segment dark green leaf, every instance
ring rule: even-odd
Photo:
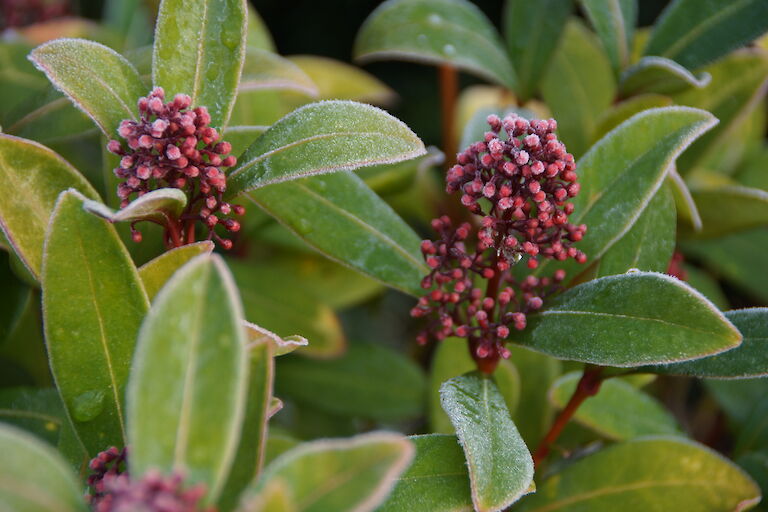
[[[146,94],[146,89],[134,67],[123,57],[109,48],[94,42],[80,39],[58,39],[39,46],[30,54],[30,58],[35,65],[48,76],[53,85],[67,95],[73,103],[90,117],[108,138],[113,138],[121,121],[125,119],[136,119],[138,112],[136,105],[138,98]]]
[[[53,212],[46,237],[42,271],[43,305],[45,334],[52,372],[70,418],[82,442],[91,456],[111,446],[125,446],[123,394],[139,327],[149,304],[135,267],[113,227],[107,222],[83,210],[84,197],[71,189],[61,195]]]
[[[260,207],[302,238],[307,243],[330,258],[378,280],[387,285],[414,294],[420,294],[420,280],[428,271],[419,252],[419,238],[407,224],[379,197],[368,188],[361,179],[353,174],[343,172],[277,184],[253,191],[248,195]]]
[[[166,95],[170,98],[179,93],[188,94],[194,106],[207,106],[212,119],[211,124],[216,127],[226,127],[234,104],[244,60],[246,44],[247,0],[204,0],[192,2],[184,0],[162,0],[156,26],[153,59],[153,84],[164,88]]]
[[[399,475],[406,469],[414,454],[413,445],[402,435],[379,432],[357,436],[351,439],[315,441],[303,444],[282,455],[267,467],[260,480],[248,489],[242,505],[244,509],[251,510],[252,503],[258,502],[259,495],[276,482],[282,482],[287,488],[286,494],[292,498],[294,507],[287,509],[293,512],[320,512],[352,510],[362,512],[372,511],[382,502],[391,489]],[[262,508],[265,512],[274,508]]]
[[[455,428],[466,457],[471,485],[472,501],[477,512],[501,511],[533,490],[533,461],[527,448],[510,417],[503,398],[492,380],[477,373],[471,373],[447,381],[441,388],[441,401]]]
[[[417,365],[397,352],[372,343],[351,343],[344,355],[339,358],[326,361],[318,361],[294,356],[278,359],[275,386],[277,395],[304,404],[312,405],[330,413],[346,416],[357,416],[380,421],[389,421],[416,418],[422,413],[426,391],[426,383],[423,373]]]
[[[164,473],[183,471],[189,483],[203,483],[206,487],[205,503],[215,503],[226,481],[227,475],[234,459],[246,406],[247,362],[244,329],[241,324],[242,312],[236,289],[228,270],[218,256],[200,255],[178,270],[159,293],[141,328],[127,392],[128,441],[131,448],[130,469],[132,475],[139,477],[154,467]]]
[[[637,19],[637,0],[581,0],[582,7],[598,35],[616,73],[617,74],[628,65],[630,56],[630,49],[633,41],[634,29]]]
[[[537,90],[541,79],[559,42],[566,22],[573,9],[571,0],[541,0],[534,2],[523,0],[508,0],[505,4],[503,23],[508,52],[518,79],[517,87],[515,91],[524,104]]]
[[[541,87],[542,95],[558,122],[560,138],[567,146],[569,152],[578,157],[588,149],[599,117],[613,102],[616,92],[616,85],[610,62],[592,33],[578,21],[572,20],[566,26],[562,39],[549,67],[542,80]]]
[[[648,435],[682,435],[675,419],[656,399],[619,378],[614,378],[603,381],[598,394],[587,399],[576,411],[574,419],[585,426],[608,438],[621,441]],[[582,372],[573,372],[563,376],[555,382],[549,393],[550,400],[560,409],[564,407],[574,392]]]
[[[30,435],[9,426],[0,424],[0,451],[3,455],[0,459],[0,509],[17,512],[83,512],[87,510],[80,485],[62,458],[48,446]]]
[[[416,449],[416,454],[411,465],[398,479],[390,495],[377,512],[401,512],[407,510],[419,510],[437,512],[473,512],[473,506],[470,489],[469,476],[464,455],[456,437],[452,435],[430,434],[409,437]]]
[[[725,235],[749,228],[764,226],[768,223],[768,191],[736,185],[712,185],[691,185],[690,190],[693,198],[701,215],[702,229],[696,236],[715,237]]]
[[[643,212],[630,229],[606,251],[598,263],[597,277],[624,273],[631,269],[666,272],[675,247],[676,223],[676,213],[674,197],[668,184],[660,188],[652,198]]]
[[[524,512],[575,512],[579,511],[602,512],[621,510],[625,512],[645,512],[652,510],[699,512],[725,512],[749,509],[761,499],[759,489],[746,473],[725,458],[705,447],[681,438],[652,437],[630,441],[615,445],[575,462],[540,485],[536,494],[525,499],[517,510]]]
[[[716,378],[748,378],[759,377],[768,375],[768,351],[766,347],[768,343],[768,308],[751,308],[739,310],[729,311],[724,314],[739,330],[743,336],[743,340],[740,346],[719,355],[708,357],[687,362],[663,366],[655,366],[647,369],[655,373]]]
[[[622,73],[620,83],[620,91],[623,96],[630,96],[645,93],[668,93],[677,92],[688,87],[703,88],[709,84],[711,80],[709,73],[703,72],[697,75],[692,73],[672,60],[653,56],[645,57]]]
[[[239,163],[229,176],[227,195],[233,197],[241,193],[269,185],[314,175],[354,169],[366,166],[407,160],[425,154],[426,150],[422,142],[405,124],[378,108],[363,104],[345,101],[325,101],[305,106],[282,119],[256,140],[239,159]]]
[[[454,66],[513,89],[517,83],[514,71],[500,39],[492,24],[475,5],[465,0],[388,0],[372,12],[361,28],[356,39],[353,54],[358,62],[395,59]]]
[[[689,360],[719,353],[739,345],[742,337],[736,328],[702,295],[682,282],[664,274],[645,272],[631,272],[626,274],[596,279],[570,289],[548,302],[544,311],[528,315],[528,328],[515,336],[514,341],[556,357],[603,365],[626,367]]]
[[[0,421],[17,427],[35,435],[56,446],[63,426],[68,427],[68,421],[58,392],[52,388],[17,387],[0,389]]]
[[[697,0],[675,0],[668,5],[655,25],[652,33],[644,52],[647,55],[657,55],[672,59],[691,70],[706,64],[755,39],[768,29],[768,4],[760,0],[715,0],[704,2]]]
[[[0,189],[14,192],[5,194],[0,204],[0,226],[14,250],[35,277],[39,276],[42,263],[43,243],[50,215],[59,193],[70,188],[75,188],[93,200],[99,196],[84,178],[72,167],[59,156],[47,148],[35,142],[6,135],[0,135]]]

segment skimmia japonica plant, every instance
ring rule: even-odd
[[[427,67],[409,63],[402,98],[371,73],[330,57],[279,55],[262,19],[246,0],[106,1],[101,23],[76,17],[81,4],[52,1],[2,3],[0,138],[0,284],[0,510],[131,512],[559,511],[759,510],[768,479],[768,350],[768,273],[768,147],[765,140],[768,73],[768,4],[763,0],[670,0],[650,27],[637,28],[640,3],[632,0],[505,0],[502,19],[490,19],[468,0],[387,0],[361,23],[352,52],[357,63],[404,59],[438,66],[437,83]],[[441,150],[426,145],[405,123],[375,105],[393,108],[414,127],[441,124]],[[459,86],[459,70],[489,83]]]

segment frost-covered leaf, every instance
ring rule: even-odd
[[[671,60],[661,57],[650,56],[645,57],[622,73],[620,83],[620,90],[622,95],[629,96],[645,93],[660,93],[664,94],[677,92],[688,87],[703,88],[711,82],[711,75],[705,72],[695,74]]]
[[[426,150],[420,139],[402,122],[376,107],[347,101],[325,101],[305,106],[280,120],[255,141],[239,159],[238,164],[229,174],[227,196],[232,197],[242,193],[272,184],[314,175],[354,169],[366,166],[407,160],[425,154]]]
[[[514,341],[556,357],[603,365],[626,367],[689,360],[716,354],[738,346],[742,340],[738,330],[701,294],[675,278],[663,274],[648,272],[630,272],[625,274],[600,278],[574,287],[547,302],[544,311],[528,315],[528,328],[514,335]]]
[[[120,222],[129,222],[149,220],[165,224],[171,219],[178,219],[187,203],[187,196],[182,190],[173,188],[164,188],[151,191],[133,201],[127,206],[116,212],[99,201],[85,201],[84,209],[113,223]]]
[[[560,139],[566,144],[568,151],[577,157],[584,153],[591,143],[598,118],[613,102],[616,92],[616,82],[608,59],[593,34],[579,22],[573,19],[566,25],[564,34],[541,83],[541,90],[543,98],[552,111],[553,117],[557,119]]]
[[[139,275],[150,300],[152,300],[172,275],[179,269],[189,261],[200,254],[208,254],[212,252],[214,248],[214,244],[209,241],[202,241],[171,249],[141,266],[138,270]]]
[[[768,83],[768,54],[760,50],[741,50],[701,70],[710,74],[712,78],[710,84],[704,88],[692,87],[672,95],[676,104],[689,106],[709,111],[719,120],[719,125],[710,132],[702,137],[680,156],[677,162],[677,169],[684,176],[706,158],[716,152],[725,150],[734,143],[731,138],[739,125],[757,105],[760,98],[764,97]]]
[[[325,361],[319,361],[295,356],[278,359],[275,385],[276,395],[341,416],[360,417],[381,421],[392,421],[416,418],[422,413],[426,396],[426,380],[421,369],[412,361],[394,350],[372,343],[355,342],[350,344],[345,354],[338,358]]]
[[[523,103],[537,91],[541,79],[560,40],[560,36],[570,13],[573,11],[572,0],[541,0],[534,2],[526,0],[509,0],[505,3],[503,24],[508,53],[517,76],[517,87],[515,91]]]
[[[668,4],[655,25],[649,41],[644,51],[645,55],[657,55],[673,60],[689,69],[694,69],[706,64],[755,39],[768,30],[768,3],[761,0],[713,0],[705,2],[698,0],[676,0]]]
[[[376,511],[380,512],[401,512],[407,510],[470,512],[474,510],[471,496],[469,476],[463,452],[455,435],[429,434],[409,437],[416,449],[416,454],[410,466],[397,480],[394,488],[388,498]]]
[[[768,351],[766,347],[768,343],[768,308],[750,308],[725,312],[726,318],[737,327],[743,336],[743,340],[741,345],[724,353],[687,362],[668,365],[650,367],[646,369],[655,373],[678,375],[685,375],[709,378],[749,378],[760,377],[768,375]]]
[[[279,221],[311,246],[332,259],[363,273],[389,286],[416,295],[420,293],[420,281],[428,271],[419,250],[420,240],[416,234],[383,200],[367,187],[363,181],[352,173],[341,172],[276,184],[252,191],[247,195],[261,208]]]
[[[386,105],[392,103],[396,97],[396,93],[384,83],[371,74],[344,62],[320,56],[308,55],[294,55],[287,58],[308,75],[319,91],[319,98],[324,99],[334,99],[358,101],[378,105]]]
[[[725,512],[747,510],[760,500],[760,491],[748,475],[734,464],[713,451],[699,444],[680,438],[651,437],[614,445],[574,462],[539,485],[535,494],[525,499],[516,510],[523,512],[575,512],[579,511],[602,512],[645,512],[652,510],[699,512]]]
[[[669,185],[664,185],[657,191],[631,229],[627,232],[605,252],[598,263],[597,277],[624,273],[631,269],[666,272],[675,247],[676,224],[677,220],[674,197]]]
[[[57,198],[61,192],[70,188],[75,188],[92,200],[99,196],[93,188],[78,171],[50,149],[35,142],[7,135],[0,134],[0,190],[13,191],[13,193],[5,193],[0,204],[0,226],[11,247],[31,273],[37,278],[41,270],[44,237],[51,213]]]
[[[113,226],[83,209],[84,197],[72,190],[61,194],[54,210],[46,236],[42,274],[43,304],[45,337],[52,372],[71,421],[89,455],[94,456],[110,445],[125,446],[125,412],[123,396],[139,327],[149,305],[136,269]]]
[[[441,401],[453,424],[466,457],[471,486],[472,501],[477,512],[493,512],[503,510],[526,494],[533,491],[533,462],[530,453],[511,419],[503,398],[491,379],[478,373],[471,373],[448,380],[441,388]]]
[[[243,316],[237,291],[228,270],[217,255],[200,255],[176,272],[160,292],[141,326],[127,390],[127,438],[131,451],[129,466],[132,475],[137,478],[153,468],[165,473],[182,470],[188,483],[204,483],[207,490],[204,500],[206,504],[216,503],[234,459],[246,406],[247,370],[245,335],[241,322]]]
[[[587,399],[576,411],[574,418],[577,422],[610,439],[622,441],[649,435],[683,435],[675,419],[656,399],[620,378],[612,378],[602,382],[598,394]],[[549,400],[560,409],[564,408],[575,390],[582,372],[572,372],[563,376],[555,382],[549,392]]]
[[[247,489],[242,504],[243,510],[250,510],[251,503],[258,500],[258,495],[275,482],[283,482],[286,486],[294,504],[293,512],[308,512],[349,511],[366,512],[375,510],[388,494],[400,474],[406,469],[413,457],[414,448],[411,442],[403,436],[393,433],[375,432],[357,436],[351,439],[321,440],[302,444],[279,457],[268,466],[260,479]]]
[[[701,110],[684,107],[668,107],[643,111],[617,127],[595,144],[586,155],[578,161],[577,171],[582,192],[572,201],[576,208],[568,221],[574,224],[586,224],[588,229],[578,248],[585,253],[590,261],[596,261],[632,227],[661,186],[671,165],[677,156],[696,139],[716,124],[717,120],[709,113]],[[583,270],[583,266],[571,261],[557,262],[558,267],[566,270],[568,276],[573,277]],[[543,261],[538,272],[553,265],[549,261]]]
[[[253,90],[266,89],[278,89],[294,91],[313,98],[317,97],[319,93],[318,88],[313,81],[301,68],[291,61],[272,52],[248,47],[238,90],[240,94]]]
[[[83,512],[87,510],[82,494],[81,485],[60,455],[41,441],[17,429],[0,423],[0,465],[0,509],[18,512]]]
[[[629,64],[630,50],[633,39],[635,25],[637,21],[637,0],[580,0],[580,3],[601,41],[611,62],[614,72],[618,73]]]
[[[162,0],[157,19],[153,58],[153,84],[164,88],[167,97],[171,98],[178,93],[188,94],[192,99],[192,105],[208,107],[212,126],[219,128],[227,125],[233,107],[244,60],[246,44],[247,0],[203,0],[191,2],[186,0]]]
[[[247,339],[249,347],[255,347],[264,343],[270,345],[273,356],[286,355],[300,348],[305,347],[309,344],[307,339],[297,335],[282,337],[255,324],[245,321],[243,323],[245,327]]]
[[[355,59],[359,62],[368,62],[378,60],[407,60],[427,63],[451,65],[490,80],[511,89],[515,89],[516,81],[514,71],[500,39],[494,27],[481,11],[472,3],[466,0],[388,0],[371,13],[358,33],[353,52]]]
[[[80,39],[58,39],[39,46],[30,55],[30,59],[40,70],[46,74],[55,87],[62,91],[73,103],[90,117],[108,138],[115,137],[120,122],[125,119],[136,119],[138,112],[135,101],[146,94],[146,89],[136,69],[123,57],[109,48],[94,42]]]

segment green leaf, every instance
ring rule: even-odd
[[[556,49],[567,20],[573,9],[571,0],[542,0],[535,2],[523,0],[508,0],[505,4],[503,16],[504,35],[506,40],[508,52],[518,79],[516,91],[522,103],[531,98],[538,89],[539,83]]]
[[[727,54],[733,50],[750,42],[768,30],[768,4],[759,0],[716,0],[703,3],[697,0],[676,0],[667,6],[655,26],[644,52],[647,55],[658,55],[675,61],[689,69],[694,69]]]
[[[406,469],[414,454],[413,445],[403,436],[391,433],[375,432],[348,439],[316,441],[302,444],[279,457],[267,467],[260,480],[247,491],[243,503],[243,509],[250,510],[249,504],[258,499],[258,494],[277,482],[283,482],[288,488],[287,494],[293,498],[294,512],[319,512],[352,510],[362,512],[372,511],[382,502],[392,487],[397,477]]]
[[[597,277],[624,273],[631,269],[666,272],[675,247],[676,223],[676,213],[674,197],[669,184],[660,188],[650,201],[644,211],[629,230],[605,252],[598,263]]]
[[[657,94],[642,94],[627,99],[615,104],[607,110],[598,118],[596,127],[594,131],[592,140],[595,142],[599,140],[612,130],[628,119],[640,112],[654,108],[665,107],[672,105],[671,98]]]
[[[266,340],[249,342],[248,349],[249,368],[247,396],[241,436],[236,453],[219,505],[221,510],[231,510],[235,508],[241,493],[260,473],[265,455],[270,402],[272,398],[272,391],[274,374],[273,345]]]
[[[113,223],[120,222],[131,222],[149,220],[165,224],[171,219],[178,219],[187,203],[187,196],[182,190],[173,188],[161,188],[149,192],[133,201],[125,208],[115,211],[98,201],[85,201],[84,209]]]
[[[670,185],[674,195],[677,212],[680,219],[685,221],[696,233],[703,228],[701,215],[693,198],[690,190],[687,184],[677,171],[676,167],[673,163],[668,172],[668,179],[667,181]]]
[[[702,162],[705,158],[725,149],[733,144],[731,138],[733,132],[756,106],[759,99],[764,96],[768,82],[768,54],[758,50],[744,50],[733,54],[701,70],[710,74],[712,78],[711,83],[705,89],[690,88],[672,96],[676,104],[699,108],[711,112],[720,122],[717,127],[694,143],[679,159],[677,163],[678,171],[684,175]]]
[[[637,21],[637,0],[581,0],[581,5],[605,48],[614,70],[617,74],[628,65],[633,38],[635,25]]]
[[[768,308],[750,308],[746,309],[729,311],[725,313],[726,318],[736,326],[744,337],[741,345],[722,354],[677,364],[651,367],[647,369],[654,373],[692,376],[710,378],[747,378],[760,377],[768,375],[768,352],[765,347],[768,342]]]
[[[309,340],[310,344],[301,351],[303,355],[325,358],[337,356],[345,350],[345,338],[338,318],[330,307],[315,300],[306,294],[303,289],[297,286],[285,286],[284,274],[272,271],[266,266],[252,266],[244,262],[228,261],[236,279],[242,296],[246,319],[283,337],[299,334]]]
[[[14,121],[21,109],[26,108],[29,102],[48,87],[48,81],[38,73],[32,64],[28,61],[27,56],[32,48],[25,42],[13,42],[3,41],[0,45],[0,96],[4,101],[0,103],[0,122],[5,132],[9,123]]]
[[[440,398],[440,387],[445,381],[476,369],[476,365],[470,356],[466,339],[448,338],[439,343],[433,355],[429,376],[429,423],[430,431],[438,433],[454,434],[455,430],[449,417],[442,408]],[[506,403],[508,409],[512,414],[516,410],[520,395],[520,379],[515,365],[507,360],[502,360],[492,375]]]
[[[159,293],[141,328],[127,392],[128,443],[131,447],[130,472],[137,478],[153,467],[166,474],[183,470],[189,483],[203,483],[206,487],[205,503],[215,503],[224,485],[237,448],[241,425],[246,410],[247,364],[244,330],[241,324],[242,313],[237,291],[227,268],[217,256],[201,255],[188,263],[174,275]]]
[[[0,189],[14,192],[5,194],[0,204],[0,227],[16,253],[35,278],[39,277],[42,262],[43,242],[50,215],[58,196],[63,191],[73,187],[94,200],[99,196],[86,180],[70,165],[54,152],[35,142],[7,135],[0,134]]]
[[[311,246],[332,259],[363,273],[389,286],[416,295],[421,294],[420,281],[428,272],[419,251],[420,240],[411,228],[378,196],[369,189],[360,178],[350,173],[338,173],[277,184],[250,192],[249,197],[261,208],[279,221]]]
[[[612,446],[575,462],[538,486],[537,493],[525,499],[518,508],[522,512],[569,512],[584,511],[597,512],[621,510],[625,512],[645,512],[649,510],[683,510],[693,512],[724,512],[749,509],[760,500],[760,491],[745,472],[720,455],[701,445],[679,438],[652,437],[630,441]]]
[[[202,0],[191,2],[184,0],[163,0],[160,5],[156,27],[152,69],[154,86],[163,87],[168,98],[180,93],[187,94],[192,98],[192,105],[207,107],[212,119],[212,126],[223,128],[227,125],[234,104],[245,56],[246,42],[247,0]]]
[[[240,126],[229,126],[225,129],[223,139],[230,143],[232,146],[232,154],[240,154],[246,149],[262,134],[270,127],[268,126],[248,126],[242,125]]]
[[[648,110],[634,116],[597,142],[578,163],[579,180],[582,192],[572,201],[576,209],[568,221],[574,224],[587,224],[588,230],[578,247],[592,261],[596,261],[633,226],[662,184],[670,166],[681,152],[704,132],[711,128],[717,121],[712,115],[705,111],[684,107],[668,107]],[[583,268],[573,260],[556,263],[572,277]],[[549,261],[544,261],[539,271],[550,266]]]
[[[263,20],[250,2],[247,7],[247,32],[246,37],[247,43],[247,47],[271,51],[275,51],[275,46],[271,35]]]
[[[539,351],[561,358],[609,366],[627,367],[689,360],[719,353],[738,346],[742,336],[717,308],[698,292],[677,279],[663,274],[636,271],[620,275],[596,279],[570,289],[548,302],[544,311],[528,315],[528,328],[516,335],[514,341]]]
[[[209,241],[202,241],[172,249],[164,253],[143,265],[138,269],[139,275],[150,300],[153,300],[162,287],[175,272],[193,258],[201,254],[210,254],[214,248],[214,244]]]
[[[347,101],[325,101],[305,106],[280,120],[255,141],[239,159],[238,165],[228,176],[227,197],[234,197],[238,194],[269,185],[313,175],[355,169],[366,166],[407,160],[425,154],[426,150],[422,142],[405,124],[376,107]]]
[[[106,25],[120,35],[124,48],[134,48],[148,45],[152,42],[150,21],[154,13],[150,14],[145,1],[139,0],[106,0],[104,8],[103,17]]]
[[[10,426],[0,424],[0,453],[4,454],[0,460],[0,509],[18,512],[71,512],[87,510],[82,494],[81,487],[63,459],[48,446],[30,435]]]
[[[146,94],[146,89],[136,69],[123,57],[109,48],[94,42],[80,39],[59,39],[41,45],[31,52],[30,59],[41,71],[45,73],[56,88],[60,90],[80,109],[88,115],[108,138],[114,138],[120,122],[125,119],[136,119],[138,112],[136,105],[137,100]]]
[[[465,0],[387,0],[370,14],[358,33],[353,52],[354,58],[360,63],[381,60],[406,60],[441,65],[450,65],[487,79],[511,89],[515,89],[516,81],[514,71],[500,39],[493,25],[475,5]]]
[[[393,490],[387,499],[377,511],[382,512],[401,512],[407,510],[470,512],[474,511],[470,488],[469,476],[463,453],[455,435],[429,434],[409,437],[416,449],[416,454],[411,465],[398,479]]]
[[[344,416],[361,417],[378,421],[392,421],[416,418],[422,413],[426,394],[426,380],[420,368],[412,361],[395,351],[376,344],[355,342],[350,344],[344,356],[326,361],[320,361],[291,356],[278,360],[275,384],[276,394],[281,397],[293,400],[299,403],[313,406],[333,414]]]
[[[666,94],[676,92],[691,87],[700,89],[706,87],[711,81],[711,74],[704,72],[697,74],[692,73],[682,66],[671,60],[661,57],[644,57],[638,62],[626,70],[621,74],[620,85],[621,94],[626,97],[644,93],[659,93]]]
[[[308,340],[298,335],[290,336],[284,338],[255,324],[245,321],[243,323],[246,330],[246,335],[249,347],[255,348],[265,343],[270,346],[271,356],[279,356],[289,354],[300,348],[308,346]]]
[[[112,225],[82,209],[86,198],[71,190],[61,194],[53,213],[46,237],[42,274],[43,304],[45,335],[52,373],[72,423],[87,451],[92,456],[112,445],[125,446],[125,415],[123,395],[138,330],[149,304],[135,267]]]
[[[599,117],[613,102],[616,92],[616,82],[607,57],[591,32],[578,21],[572,20],[566,25],[564,34],[550,65],[541,82],[541,91],[543,98],[552,111],[553,117],[557,119],[560,138],[567,146],[569,152],[578,157],[588,149]]]
[[[472,501],[477,512],[501,511],[533,490],[533,463],[530,453],[509,416],[509,412],[501,395],[491,379],[475,372],[448,380],[441,388],[441,401],[455,428],[466,457],[471,485]]]
[[[269,51],[252,48],[247,48],[246,55],[238,90],[240,94],[251,90],[268,89],[280,89],[294,91],[313,98],[318,96],[318,88],[310,77],[299,67],[289,60]]]
[[[656,399],[619,378],[612,378],[602,382],[599,393],[589,398],[577,409],[574,419],[585,426],[610,439],[621,441],[649,435],[682,435],[675,419]],[[549,400],[560,409],[563,409],[574,392],[581,376],[581,372],[572,372],[563,376],[555,382],[549,392]]]
[[[321,56],[307,55],[294,55],[287,58],[305,73],[317,87],[320,99],[336,99],[358,101],[378,105],[385,105],[393,103],[396,98],[396,93],[389,87],[373,75],[344,62]]]
[[[711,237],[725,235],[746,229],[763,226],[768,223],[768,191],[736,185],[713,185],[691,185],[690,190],[694,201],[701,215],[702,229],[696,236]]]
[[[681,244],[685,254],[694,257],[722,279],[731,283],[748,294],[764,303],[768,301],[768,273],[764,272],[765,255],[768,250],[768,230],[761,228],[745,232],[732,234],[715,239],[706,240],[686,241]]]
[[[59,439],[62,427],[69,428],[68,421],[58,392],[53,388],[14,387],[0,389],[0,421],[32,433],[55,446]]]

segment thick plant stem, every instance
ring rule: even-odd
[[[537,448],[533,455],[534,465],[538,466],[547,456],[553,443],[557,440],[565,427],[583,402],[588,398],[597,394],[603,379],[601,375],[603,368],[598,366],[593,366],[587,365],[581,377],[573,394],[564,408],[556,418],[549,430]]]
[[[440,65],[439,70],[440,96],[441,106],[442,142],[447,166],[454,165],[457,152],[456,119],[456,111],[458,92],[458,73],[455,67],[448,65]]]

